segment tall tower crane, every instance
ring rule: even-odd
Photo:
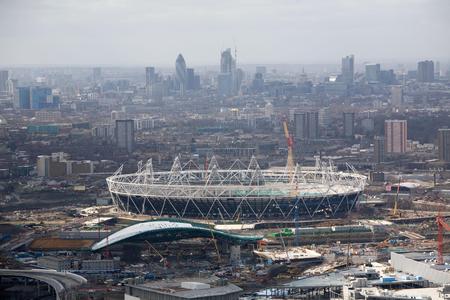
[[[437,238],[438,246],[438,251],[437,264],[441,265],[444,264],[443,253],[443,249],[444,237],[443,235],[445,230],[450,232],[450,225],[447,224],[444,217],[440,215],[439,214],[436,218],[436,222],[438,226],[438,234]]]
[[[283,123],[283,125],[285,137],[287,141],[288,150],[287,167],[288,174],[289,178],[289,182],[292,182],[294,169],[293,147],[293,141],[292,137],[289,133],[287,122],[286,119]]]
[[[398,180],[396,195],[393,210],[391,212],[392,217],[396,218],[399,217],[398,210],[399,190],[400,192],[401,178],[399,173]]]
[[[294,170],[294,162],[293,145],[293,141],[292,137],[289,133],[287,122],[286,119],[283,123],[285,137],[287,141],[288,150],[287,167],[289,182],[293,184]],[[296,196],[295,199],[296,202],[295,207],[294,221],[295,223],[295,245],[299,247],[299,242],[300,238],[299,233],[300,233],[299,228],[299,223],[298,200],[297,185],[294,190],[292,186],[290,193],[291,196]]]

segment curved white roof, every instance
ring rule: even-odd
[[[192,224],[188,223],[184,223],[167,221],[150,221],[148,222],[138,223],[125,228],[114,233],[96,243],[92,246],[92,250],[95,251],[104,247],[108,246],[108,244],[113,244],[122,240],[144,233],[155,230],[167,229],[176,228],[193,228]]]

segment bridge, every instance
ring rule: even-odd
[[[55,292],[56,298],[58,300],[73,299],[71,292],[76,290],[78,287],[87,283],[87,281],[84,277],[68,272],[58,272],[53,270],[35,269],[28,270],[8,269],[0,269],[0,277],[21,277],[25,278],[32,279],[39,282],[43,282],[47,284],[53,288]]]
[[[263,238],[262,236],[253,236],[233,234],[226,232],[214,229],[205,224],[184,221],[164,220],[157,220],[138,223],[127,227],[111,234],[107,237],[94,244],[91,249],[94,251],[100,250],[110,245],[126,242],[133,242],[146,241],[155,243],[176,240],[194,238],[210,238],[228,241],[233,244],[241,245],[242,244],[255,243]]]

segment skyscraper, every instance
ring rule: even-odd
[[[218,94],[222,96],[228,96],[235,95],[237,92],[236,67],[236,63],[231,53],[231,49],[229,48],[224,51],[221,54],[220,69],[220,73],[218,77]]]
[[[403,104],[403,87],[400,85],[396,85],[391,87],[391,105],[395,107],[401,107]]]
[[[134,149],[135,137],[135,135],[134,120],[129,119],[127,120],[116,120],[115,123],[115,135],[116,143],[118,148],[126,149],[128,153],[132,153]]]
[[[450,162],[450,129],[446,128],[442,129],[438,129],[438,140],[439,156],[439,160],[446,162]]]
[[[381,72],[380,64],[367,64],[365,67],[365,73],[366,81],[369,83],[376,83],[380,81],[380,70]]]
[[[221,53],[220,72],[223,73],[231,73],[235,67],[235,62],[232,56],[230,47]]]
[[[8,92],[9,90],[9,86],[8,82],[9,78],[9,71],[7,70],[0,70],[0,92]]]
[[[195,76],[194,69],[192,68],[187,68],[186,71],[186,79],[187,85],[186,89],[189,90],[194,90],[195,88]]]
[[[407,120],[385,120],[385,145],[387,153],[406,153],[407,137]]]
[[[182,54],[179,54],[176,60],[175,66],[176,70],[176,79],[179,86],[180,96],[184,96],[185,95],[185,91],[187,87],[187,77],[186,64]]]
[[[350,56],[343,57],[342,60],[341,68],[342,78],[344,82],[348,84],[352,84],[354,79],[354,55],[348,55]]]
[[[383,136],[375,136],[374,139],[374,162],[377,163],[381,163],[385,161],[385,140]]]
[[[344,112],[343,115],[344,134],[344,136],[348,138],[352,138],[354,135],[354,128],[355,114],[352,112]]]
[[[146,87],[150,87],[156,80],[155,81],[156,77],[155,68],[153,67],[147,67],[145,68],[146,80]]]
[[[434,80],[434,65],[433,61],[429,60],[425,60],[427,61],[421,61],[418,63],[417,76],[417,81],[422,82],[433,82]]]

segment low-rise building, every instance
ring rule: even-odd
[[[126,286],[125,299],[128,300],[148,300],[152,299],[169,300],[192,299],[216,300],[237,300],[242,289],[235,285],[229,283],[222,279],[215,277],[210,277],[208,278],[184,278],[180,279],[149,282],[141,284],[132,285],[130,284]]]

